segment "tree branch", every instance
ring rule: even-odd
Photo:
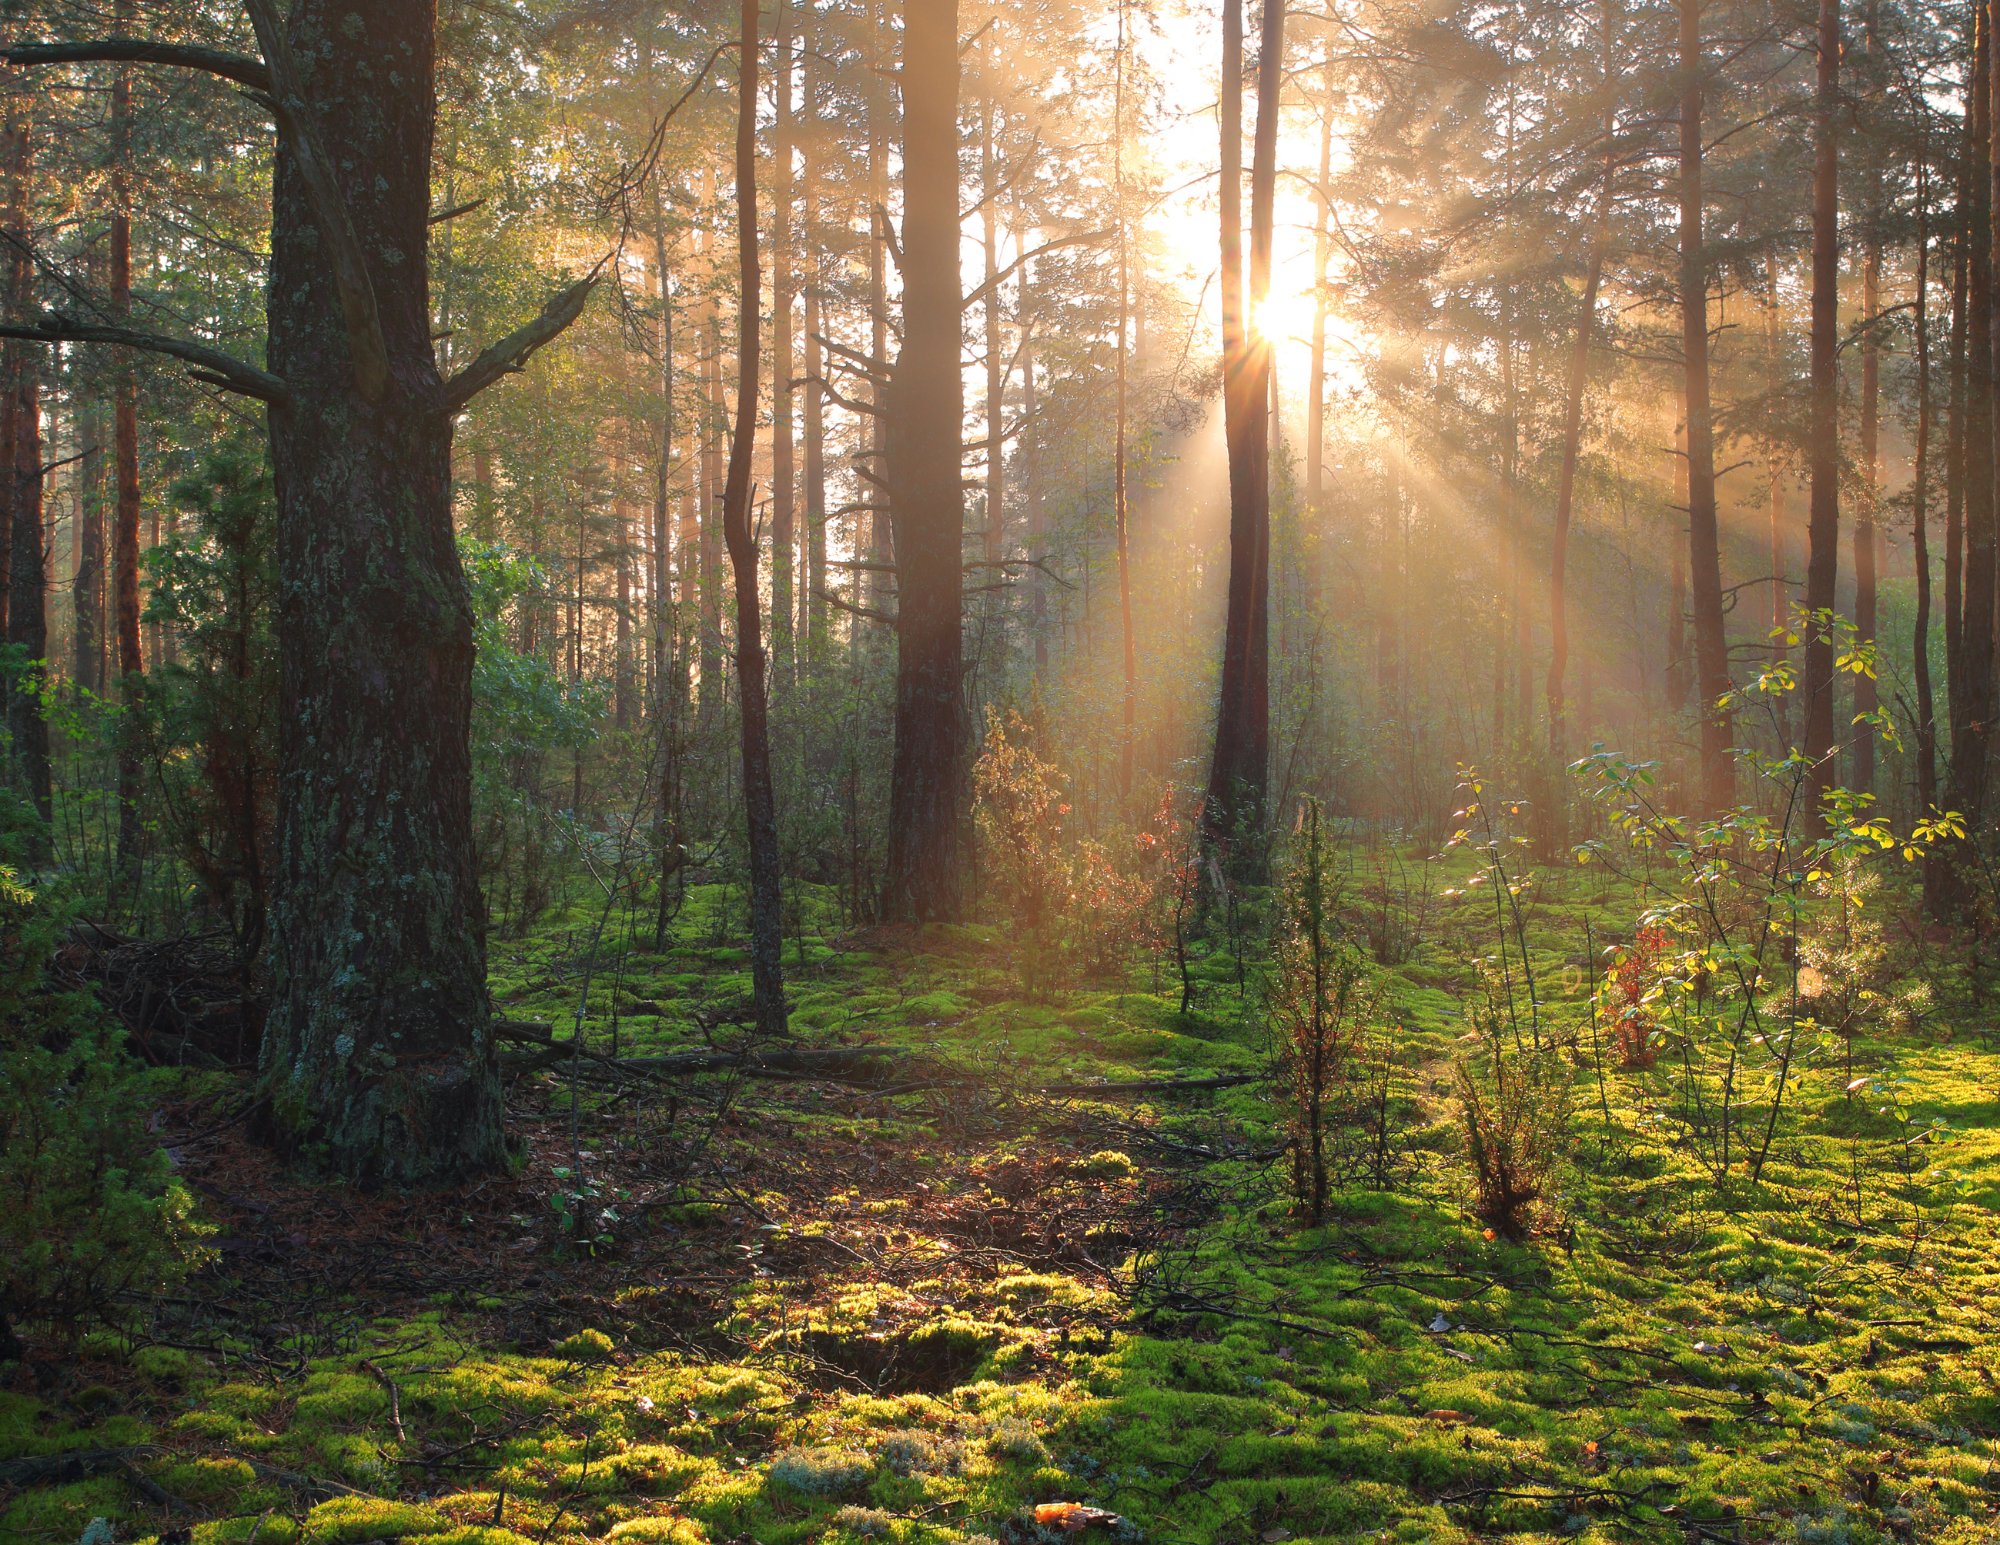
[[[359,239],[311,115],[309,101],[299,87],[280,21],[271,0],[245,0],[270,78],[269,101],[274,109],[280,134],[291,150],[328,253],[348,332],[357,388],[364,401],[375,404],[383,398],[389,383],[389,363],[378,307]]]
[[[578,318],[610,257],[609,253],[586,276],[558,292],[535,319],[485,349],[472,363],[444,384],[447,412],[461,410],[472,398],[505,375],[519,371],[531,355],[556,338]]]
[[[198,367],[193,375],[231,390],[279,406],[289,401],[289,388],[282,379],[213,348],[137,329],[86,323],[62,313],[45,313],[32,323],[0,323],[0,337],[48,343],[81,342],[113,344],[173,356]]]
[[[271,73],[256,59],[218,49],[138,38],[115,37],[88,42],[70,43],[20,43],[0,53],[8,63],[18,67],[87,62],[118,62],[186,67],[228,79],[262,93],[271,93]]]
[[[1113,228],[1051,241],[1020,255],[979,287],[965,295],[961,303],[961,309],[968,309],[982,300],[1033,259],[1053,250],[1068,246],[1096,243],[1113,237],[1118,233]]]

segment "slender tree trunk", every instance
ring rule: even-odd
[[[1913,554],[1916,588],[1913,634],[1913,665],[1917,695],[1916,778],[1920,812],[1927,818],[1937,813],[1936,732],[1934,695],[1929,653],[1932,588],[1927,526],[1928,468],[1932,416],[1928,300],[1928,270],[1930,258],[1927,144],[1918,160],[1915,337],[1917,357],[1917,418],[1911,494]],[[1927,915],[1936,915],[1942,907],[1947,883],[1941,855],[1934,844],[1925,849],[1923,896]]]
[[[772,231],[773,324],[772,337],[772,477],[771,492],[772,578],[771,589],[772,647],[780,695],[796,680],[794,629],[795,464],[792,374],[793,257],[792,216],[793,201],[792,38],[787,0],[778,0],[774,46],[776,109],[772,151],[774,173]]]
[[[86,457],[81,481],[76,571],[72,591],[75,620],[73,674],[78,692],[98,696],[104,691],[103,654],[103,582],[105,563],[105,511],[110,487],[106,416],[102,400],[94,400],[80,423],[80,448]]]
[[[1960,154],[1952,230],[1953,272],[1947,366],[1949,374],[1945,480],[1946,494],[1944,629],[1945,633],[1947,722],[1955,726],[1961,719],[1960,696],[1964,687],[1961,649],[1964,482],[1967,418],[1967,330],[1970,224],[1970,143]]]
[[[30,860],[38,869],[48,862],[52,790],[48,730],[41,704],[41,687],[47,671],[47,649],[43,446],[39,351],[17,344],[13,354],[14,438],[9,450],[12,473],[10,599],[5,636],[20,653],[23,673],[9,684],[8,723],[14,773],[40,819],[28,842]],[[26,182],[31,166],[28,123],[24,110],[17,119],[11,148],[14,174],[11,296],[15,315],[25,314],[34,287],[28,260]]]
[[[1703,62],[1699,33],[1700,0],[1680,0],[1680,63],[1683,76],[1680,116],[1680,280],[1688,433],[1690,572],[1693,606],[1704,809],[1715,816],[1735,803],[1730,718],[1718,703],[1730,689],[1722,590],[1708,352],[1708,269],[1703,248],[1702,168]]]
[[[1284,7],[1267,0],[1261,36],[1252,174],[1251,271],[1247,297],[1242,276],[1240,203],[1242,46],[1241,0],[1224,0],[1222,95],[1222,248],[1225,432],[1228,449],[1230,497],[1230,565],[1215,747],[1204,809],[1205,840],[1230,844],[1238,855],[1238,870],[1248,879],[1262,878],[1269,754],[1269,455],[1267,435],[1270,353],[1267,341],[1253,336],[1249,322],[1269,288],[1278,96],[1282,62]]]
[[[1839,511],[1838,332],[1839,231],[1837,127],[1841,33],[1839,0],[1819,0],[1817,86],[1813,118],[1815,163],[1813,183],[1810,414],[1808,457],[1810,484],[1807,608],[1813,614],[1805,646],[1806,754],[1813,765],[1808,788],[1807,835],[1817,837],[1826,830],[1823,800],[1834,776],[1834,661],[1830,621],[1836,601]]]
[[[956,0],[907,0],[901,72],[904,185],[902,347],[893,373],[888,462],[898,582],[895,741],[892,773],[887,908],[890,916],[915,921],[956,919],[961,907],[960,802],[963,782],[962,673],[963,560],[961,294],[959,279],[958,54]]]
[[[1319,520],[1324,520],[1326,500],[1324,489],[1325,387],[1326,326],[1328,315],[1327,272],[1331,251],[1329,190],[1332,170],[1333,120],[1335,105],[1335,59],[1330,45],[1322,66],[1324,98],[1321,111],[1318,181],[1314,189],[1315,216],[1313,281],[1314,315],[1312,328],[1306,458],[1306,507]]]
[[[1768,497],[1769,553],[1771,576],[1771,599],[1769,619],[1771,657],[1775,662],[1784,655],[1783,630],[1789,626],[1789,587],[1786,581],[1786,565],[1784,472],[1775,439],[1765,446],[1770,480]],[[1781,298],[1777,257],[1772,253],[1766,255],[1767,302],[1765,309],[1767,369],[1767,386],[1774,399],[1783,384],[1783,360],[1781,338]],[[1781,749],[1790,745],[1789,695],[1778,695],[1774,703],[1777,737]]]
[[[814,63],[819,34],[809,30],[802,84],[804,164],[802,183],[802,245],[806,255],[804,369],[804,514],[807,544],[806,625],[808,664],[815,673],[825,666],[828,647],[828,607],[824,598],[827,587],[824,358],[820,340],[825,326],[822,304],[821,246],[818,233],[820,160],[817,73]]]
[[[654,931],[654,951],[665,951],[673,907],[673,880],[684,862],[680,815],[682,731],[690,694],[682,636],[673,586],[673,542],[672,483],[675,471],[675,377],[672,291],[668,279],[668,253],[664,204],[657,174],[651,187],[654,264],[659,296],[660,417],[655,429],[656,476],[652,522],[654,577],[653,582],[654,730],[659,748],[653,837],[658,855]]]
[[[1976,831],[1984,811],[1993,678],[1995,538],[1993,427],[1993,272],[1990,233],[1990,127],[1991,14],[1983,4],[1976,7],[1975,69],[1969,90],[1972,122],[1971,204],[1966,229],[1968,260],[1967,296],[1966,405],[1962,471],[1964,560],[1961,578],[1960,669],[1950,698],[1953,716],[1950,768],[1953,805]],[[1962,905],[1970,898],[1972,856],[1960,853],[1957,901]]]
[[[1586,384],[1594,316],[1608,244],[1609,182],[1608,175],[1579,309],[1564,406],[1563,448],[1550,561],[1551,661],[1546,692],[1550,756],[1557,764],[1567,760],[1570,744],[1565,703],[1565,678],[1569,649],[1566,597],[1566,563],[1581,433],[1581,410]]]
[[[143,688],[144,659],[141,639],[138,573],[141,506],[138,466],[137,380],[131,360],[121,358],[113,366],[114,467],[113,604],[121,704],[133,712]],[[121,322],[129,319],[131,304],[131,234],[129,177],[131,122],[131,75],[121,68],[114,77],[111,107],[112,152],[110,254],[112,310]],[[140,762],[135,725],[129,712],[119,727],[117,757],[118,824],[114,870],[120,891],[129,887],[136,907],[142,848]],[[135,11],[133,0],[121,0],[114,11],[117,31],[130,32]]]
[[[884,38],[886,31],[882,0],[870,0],[870,48],[872,64],[867,87],[868,117],[869,271],[870,368],[882,372],[888,369],[888,304],[885,265],[888,234],[888,100],[882,82],[887,78]],[[870,469],[878,481],[867,483],[869,537],[863,555],[879,564],[894,564],[896,551],[892,492],[888,489],[890,386],[878,377],[871,385]],[[865,571],[867,607],[884,612],[890,591],[886,570]],[[857,630],[863,618],[852,619]]]
[[[1115,404],[1114,507],[1121,635],[1122,695],[1119,789],[1121,807],[1128,815],[1133,783],[1136,744],[1138,688],[1131,586],[1128,489],[1128,339],[1130,327],[1130,277],[1123,174],[1126,32],[1126,8],[1120,0],[1115,68],[1114,145],[1114,210],[1118,225],[1118,289]]]
[[[1031,264],[1024,264],[1019,285],[1019,322],[1023,331],[1022,362],[1022,398],[1023,424],[1021,433],[1028,554],[1038,565],[1030,571],[1030,615],[1037,681],[1045,679],[1049,663],[1047,628],[1047,576],[1041,565],[1048,561],[1047,534],[1042,488],[1035,349],[1032,338]],[[1017,246],[1025,248],[1027,237],[1025,232],[1017,233]]]
[[[434,106],[434,14],[405,0],[292,0],[285,27],[293,57],[313,59],[311,104],[378,299],[387,370],[373,398],[361,384],[344,308],[296,155],[282,139],[275,160],[267,362],[292,395],[269,413],[278,493],[283,716],[272,1010],[261,1055],[266,1127],[301,1165],[366,1183],[449,1184],[506,1162],[485,969],[485,914],[473,866],[469,724],[474,620],[453,537],[449,490],[452,417],[445,411],[431,342],[426,261]]]
[[[734,575],[736,643],[742,733],[741,746],[749,864],[753,1001],[759,1035],[782,1036],[788,1027],[781,964],[782,938],[781,876],[770,751],[757,546],[751,524],[751,467],[757,423],[761,286],[756,199],[756,150],[758,0],[742,0],[736,167],[736,199],[740,261],[739,362],[734,424],[724,496],[725,538]]]
[[[1666,700],[1670,712],[1677,717],[1687,709],[1692,687],[1686,641],[1687,597],[1686,557],[1689,544],[1683,539],[1680,524],[1689,506],[1688,443],[1684,396],[1683,413],[1676,430],[1674,526],[1671,543],[1667,628]]]
[[[700,454],[698,587],[699,591],[699,701],[704,724],[722,708],[726,694],[722,668],[721,553],[722,546],[723,438],[727,422],[722,375],[722,347],[719,309],[711,292],[702,299],[700,325],[705,406]],[[713,280],[719,267],[717,234],[706,222],[718,208],[715,171],[712,161],[704,164],[704,219],[700,236],[706,274]]]
[[[633,596],[632,585],[632,558],[635,542],[633,509],[627,501],[620,499],[613,506],[614,528],[615,612],[614,621],[614,722],[620,731],[630,730],[636,716],[635,689],[635,666],[631,628]]]

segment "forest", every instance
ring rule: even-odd
[[[0,0],[0,1534],[19,1545],[1239,1545],[1565,1541],[1825,1545],[2000,1542],[2000,464],[2000,0]]]

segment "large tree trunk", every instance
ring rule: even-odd
[[[1252,164],[1251,275],[1247,297],[1242,276],[1240,207],[1242,42],[1241,0],[1224,0],[1222,95],[1222,248],[1225,424],[1230,486],[1230,563],[1215,746],[1204,808],[1203,837],[1230,846],[1242,876],[1261,879],[1269,760],[1269,343],[1252,335],[1250,320],[1269,287],[1278,95],[1281,76],[1284,9],[1276,0],[1267,0],[1260,43],[1256,122]]]
[[[1813,615],[1806,638],[1804,681],[1806,704],[1805,751],[1812,764],[1808,785],[1807,835],[1817,837],[1826,830],[1823,798],[1834,777],[1834,670],[1830,620],[1836,601],[1839,509],[1838,330],[1839,233],[1837,116],[1841,38],[1839,0],[1819,0],[1817,84],[1814,112],[1815,164],[1813,185],[1810,404],[1808,459],[1810,484],[1807,607]]]
[[[761,289],[756,204],[756,139],[758,0],[742,0],[738,113],[735,168],[740,272],[739,357],[735,417],[724,496],[724,533],[734,577],[743,782],[749,864],[753,1000],[758,1032],[766,1036],[784,1035],[787,1025],[781,964],[782,934],[781,879],[770,751],[757,544],[751,525],[751,467],[757,423]]]
[[[1680,282],[1686,388],[1690,575],[1694,618],[1697,709],[1699,717],[1703,808],[1713,816],[1734,804],[1733,762],[1730,753],[1730,718],[1718,703],[1730,690],[1722,590],[1708,352],[1708,271],[1703,247],[1702,170],[1703,63],[1698,27],[1700,0],[1680,0],[1680,63],[1683,79],[1680,113]]]
[[[897,674],[886,904],[890,916],[915,921],[956,919],[961,907],[960,805],[964,739],[961,708],[963,561],[961,314],[957,108],[959,76],[956,0],[907,0],[901,71],[904,189],[903,252],[903,343],[893,374],[887,462],[897,570]]]
[[[378,302],[387,377],[370,399],[298,155],[284,138],[276,154],[267,361],[292,390],[269,414],[278,493],[283,715],[273,1005],[260,1060],[268,1129],[305,1168],[369,1184],[436,1185],[495,1169],[506,1159],[485,975],[484,913],[471,858],[469,726],[473,617],[453,538],[449,493],[451,426],[431,349],[425,262],[434,115],[434,10],[420,0],[293,0],[285,26],[293,59],[310,62],[310,102]]]

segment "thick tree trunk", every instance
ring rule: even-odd
[[[897,569],[897,673],[886,909],[890,916],[911,921],[955,920],[961,909],[961,804],[964,738],[961,706],[963,565],[961,294],[959,278],[958,56],[956,0],[907,0],[901,72],[904,187],[903,254],[903,344],[893,373],[887,461]]]
[[[1839,63],[1841,44],[1840,0],[1819,0],[1817,86],[1813,119],[1815,162],[1813,185],[1810,407],[1808,458],[1810,485],[1807,608],[1813,615],[1806,638],[1804,681],[1806,704],[1805,751],[1812,765],[1808,786],[1806,834],[1817,837],[1826,831],[1823,798],[1834,777],[1834,661],[1830,621],[1836,600],[1839,513],[1838,326],[1839,235],[1837,114],[1839,110]]]
[[[374,401],[363,390],[340,295],[296,153],[282,140],[276,157],[267,361],[292,391],[269,415],[278,495],[283,717],[273,1004],[261,1058],[267,1129],[302,1167],[364,1183],[444,1185],[505,1163],[501,1103],[485,978],[484,913],[471,859],[469,722],[473,618],[453,539],[449,494],[451,427],[431,349],[425,257],[434,117],[434,11],[411,0],[293,0],[285,26],[293,58],[310,62],[310,100],[377,297],[388,377]]]
[[[756,149],[758,0],[742,0],[735,187],[740,261],[739,360],[734,424],[724,497],[725,538],[733,572],[736,610],[736,660],[740,695],[742,767],[749,864],[753,998],[758,1033],[781,1037],[788,1027],[781,964],[782,934],[781,879],[770,750],[757,545],[752,529],[751,470],[757,423],[761,289],[756,200]]]
[[[1277,115],[1283,44],[1283,5],[1267,0],[1261,34],[1252,175],[1251,272],[1247,297],[1242,278],[1240,209],[1242,33],[1241,0],[1224,0],[1224,58],[1222,76],[1222,239],[1225,427],[1230,487],[1230,564],[1215,746],[1204,809],[1203,838],[1231,847],[1239,874],[1253,880],[1262,878],[1269,754],[1269,345],[1252,333],[1251,319],[1269,288]]]
[[[1683,77],[1680,113],[1680,282],[1688,432],[1689,548],[1695,639],[1697,710],[1699,715],[1703,809],[1712,816],[1735,803],[1730,717],[1718,704],[1730,689],[1721,575],[1708,348],[1708,270],[1703,249],[1702,166],[1703,62],[1698,28],[1700,0],[1680,0],[1680,65]]]

